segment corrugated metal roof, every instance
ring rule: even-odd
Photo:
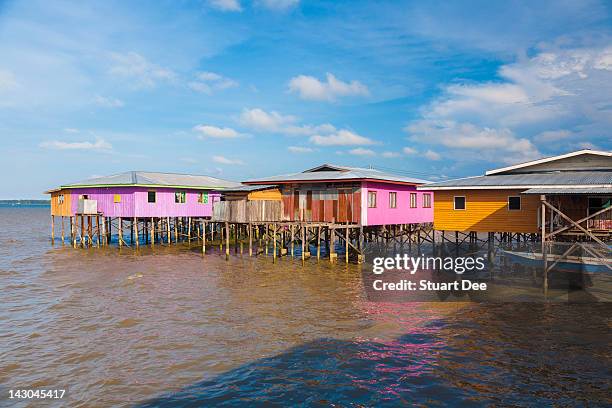
[[[244,191],[248,192],[262,190],[279,187],[276,185],[239,185],[241,186],[224,189],[224,191],[231,192],[239,192]]]
[[[333,166],[344,169],[343,171],[310,171],[280,175],[249,180],[244,183],[274,183],[286,181],[294,182],[302,181],[306,182],[311,181],[315,181],[328,180],[337,181],[361,179],[371,179],[385,181],[418,184],[424,184],[429,182],[424,180],[406,177],[380,171],[375,169],[353,168],[341,166]]]
[[[536,194],[540,195],[553,194],[553,195],[558,194],[612,194],[612,187],[607,188],[603,187],[596,187],[594,188],[533,188],[522,192],[522,194]]]
[[[240,186],[240,183],[235,182],[203,175],[197,175],[149,172],[137,171],[132,171],[113,175],[93,178],[70,184],[62,185],[62,188],[89,187],[104,186],[122,186],[133,185],[156,186],[166,186],[192,188],[228,188]]]
[[[501,188],[518,187],[559,186],[574,186],[605,185],[612,186],[612,172],[606,171],[578,171],[576,172],[559,172],[543,173],[521,174],[497,175],[469,177],[428,184],[420,187],[421,189],[468,188],[470,187],[475,188],[497,187]]]

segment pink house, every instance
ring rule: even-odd
[[[249,185],[277,185],[282,195],[283,207],[283,220],[294,221],[341,223],[359,224],[365,226],[400,224],[416,224],[433,222],[433,193],[426,191],[417,191],[416,187],[427,183],[427,181],[396,175],[372,169],[358,168],[325,164],[306,171],[245,181]]]
[[[51,208],[57,208],[58,215],[95,214],[107,217],[144,218],[157,217],[211,217],[213,203],[220,200],[220,191],[225,188],[236,187],[239,183],[206,176],[132,171],[109,176],[95,178],[75,183],[63,185],[51,193],[57,204]],[[63,203],[70,206],[62,211],[61,207]]]

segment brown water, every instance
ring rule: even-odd
[[[366,300],[359,266],[299,261],[284,257],[275,265],[269,257],[232,256],[228,262],[218,253],[203,254],[183,246],[144,248],[138,251],[113,248],[74,249],[68,246],[50,246],[48,209],[0,208],[0,406],[111,406],[312,405],[325,406],[418,404],[423,405],[463,405],[610,404],[610,303],[574,304],[377,303]],[[28,401],[7,400],[9,389],[67,389],[64,400]]]

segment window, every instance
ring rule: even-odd
[[[395,192],[390,192],[389,195],[389,208],[397,208],[397,193]]]
[[[454,199],[454,209],[457,210],[465,210],[466,208],[466,200],[465,196],[455,196]]]
[[[186,201],[186,195],[185,191],[176,191],[175,194],[175,203],[185,203]]]
[[[156,201],[156,192],[154,191],[148,191],[147,194],[147,202],[150,203],[155,203]]]
[[[520,210],[521,208],[521,197],[519,196],[509,196],[508,199],[508,210]]]
[[[417,208],[417,194],[415,193],[410,193],[410,208]]]
[[[79,194],[79,199],[88,199],[88,195],[84,194],[80,195]]]
[[[205,204],[209,203],[208,202],[208,192],[199,192],[198,195],[198,203]]]
[[[64,196],[65,195],[61,194],[59,195],[58,196],[58,204],[60,205],[64,203]]]
[[[368,208],[376,208],[376,192],[372,191],[369,191],[368,194]]]
[[[431,194],[429,193],[424,193],[423,196],[423,208],[431,208]]]
[[[113,202],[116,203],[120,203],[121,201],[121,195],[119,194],[114,194],[114,198]]]

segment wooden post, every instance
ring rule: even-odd
[[[202,228],[202,253],[204,254],[206,251],[206,222],[204,221],[202,221],[201,230]]]
[[[248,230],[249,246],[249,256],[252,256],[252,226],[249,222],[248,226]]]
[[[155,243],[155,221],[153,216],[151,219],[151,227],[150,232],[151,246],[153,247]]]
[[[75,228],[72,216],[69,217],[70,226],[71,242],[74,248],[75,246],[76,248],[76,237]]]
[[[80,243],[83,248],[84,245],[85,227],[84,220],[84,215],[81,215],[81,228]]]
[[[122,217],[119,217],[118,232],[119,246],[122,247],[124,242],[123,239],[123,221]]]
[[[273,230],[272,232],[273,234],[273,262],[277,261],[276,260],[277,254],[277,243],[276,239],[277,239],[276,233],[277,229],[275,222],[272,226]]]
[[[329,227],[329,237],[330,235],[329,242],[329,253],[330,261],[332,261],[332,262],[336,259],[335,248],[335,230],[331,227]]]
[[[97,247],[100,247],[100,240],[101,236],[100,225],[99,214],[97,214],[96,217],[97,240]]]
[[[542,252],[544,280],[543,284],[544,288],[544,293],[546,297],[548,288],[548,273],[547,256],[546,233],[546,208],[545,204],[546,200],[546,196],[541,194],[540,198],[541,202],[541,230]]]
[[[291,239],[291,256],[294,257],[294,242],[295,238],[294,231],[294,226],[292,223],[290,227]]]
[[[64,244],[65,237],[64,228],[64,216],[61,216],[61,236],[62,244]]]
[[[139,238],[138,221],[136,217],[134,217],[133,222],[133,233],[135,236],[135,245],[137,249],[139,246]]]
[[[303,222],[301,225],[301,258],[303,262],[305,259],[305,226]]]
[[[107,225],[106,217],[103,217],[102,222],[102,229],[103,245],[107,245],[108,243],[107,238],[108,238],[106,229]]]
[[[174,224],[175,242],[177,245],[178,241],[178,219],[179,218],[175,217]]]
[[[189,245],[191,242],[191,217],[188,217],[188,239]]]
[[[321,236],[321,226],[319,225],[317,229],[317,259],[319,262],[320,258],[320,254]]]
[[[229,260],[230,250],[230,240],[229,227],[229,223],[227,222],[225,222],[225,233],[226,247],[225,251],[226,255],[226,260]]]
[[[349,260],[349,232],[348,221],[347,224],[345,232],[345,263],[348,264]]]
[[[51,215],[51,239],[52,245],[54,242],[54,215]]]

